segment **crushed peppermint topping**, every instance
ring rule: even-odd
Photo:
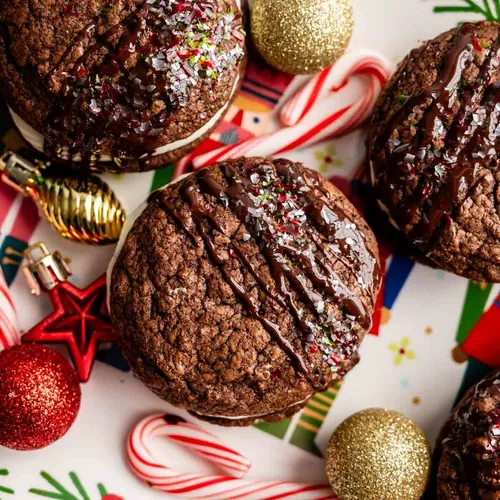
[[[48,120],[48,155],[57,157],[62,150],[81,154],[84,159],[100,154],[102,145],[110,141],[118,143],[111,154],[120,164],[120,157],[137,157],[148,152],[149,148],[163,132],[171,114],[177,108],[187,106],[192,88],[211,82],[209,96],[224,72],[238,64],[244,54],[243,44],[244,36],[240,17],[227,8],[227,3],[216,0],[147,0],[140,10],[121,22],[126,28],[113,52],[108,54],[100,64],[88,63],[98,58],[103,44],[96,43],[85,50],[71,74],[65,73],[66,80],[61,93],[61,98]],[[210,111],[215,114],[218,103],[214,96]],[[96,31],[97,23],[88,29]],[[208,113],[202,113],[203,117],[208,118]]]
[[[346,305],[355,300],[354,295],[332,268],[330,259],[336,260],[339,253],[343,253],[355,266],[374,266],[376,261],[367,252],[363,235],[357,231],[356,225],[325,203],[317,214],[311,213],[311,199],[315,199],[316,195],[308,197],[316,182],[311,178],[305,179],[301,176],[284,181],[270,165],[261,164],[254,168],[248,167],[247,174],[250,182],[248,196],[253,204],[247,208],[246,223],[260,236],[274,258],[285,271],[293,271],[295,277],[306,289],[311,286],[307,283],[312,275],[320,276],[324,284],[321,288],[314,286],[307,294],[316,314],[306,313],[299,300],[296,311],[297,317],[303,319],[308,331],[304,338],[307,352],[312,355],[319,351],[333,372],[343,373],[357,348],[359,323],[364,313],[363,305],[358,304],[359,309]],[[326,244],[327,249],[319,251],[317,244],[312,238],[310,230],[313,218],[318,218],[317,223],[325,227],[319,232],[329,235]],[[365,290],[373,285],[359,275],[358,285]],[[248,241],[251,235],[244,233],[242,241]],[[355,314],[350,314],[346,311],[355,309]],[[373,267],[367,274],[372,275]],[[338,314],[339,306],[342,313]]]

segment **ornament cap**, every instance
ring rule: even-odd
[[[35,295],[41,295],[42,291],[49,291],[55,288],[58,283],[67,281],[69,277],[72,273],[67,263],[59,252],[50,253],[44,242],[39,242],[27,248],[24,252],[24,256],[28,263],[23,269],[23,272],[31,289],[31,293]]]
[[[0,171],[1,177],[4,182],[23,194],[27,194],[26,190],[30,185],[35,177],[40,175],[37,168],[34,164],[10,150],[6,150],[0,157]]]
[[[114,243],[118,241],[125,222],[125,211],[109,185],[97,176],[73,171],[67,166],[57,165],[30,157],[25,158],[22,151],[18,153],[8,150],[0,157],[0,179],[21,193],[30,197],[37,205],[40,212],[62,237],[73,241],[98,245]]]

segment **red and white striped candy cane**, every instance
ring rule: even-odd
[[[168,493],[191,499],[232,500],[240,499],[251,500],[289,499],[304,500],[336,499],[328,485],[313,485],[276,481],[255,481],[240,479],[250,468],[250,463],[246,458],[235,450],[223,444],[220,439],[196,425],[188,422],[178,416],[157,414],[144,419],[134,427],[128,437],[127,450],[128,462],[135,474],[154,488]],[[171,468],[155,455],[150,446],[152,441],[158,437],[168,438],[190,449],[219,466],[232,476],[220,476],[184,473]]]
[[[312,78],[306,85],[287,101],[280,111],[280,121],[287,126],[293,126],[299,123],[311,110],[319,100],[332,92],[337,92],[341,90],[351,76],[358,75],[365,75],[372,79],[378,80],[379,87],[384,86],[390,73],[387,62],[378,53],[367,50],[346,53],[333,65]]]
[[[342,135],[362,124],[370,115],[381,91],[390,74],[389,65],[385,58],[374,52],[364,50],[345,54],[332,66],[316,76],[301,90],[286,103],[280,115],[281,119],[286,126],[273,133],[253,138],[238,144],[222,147],[193,159],[193,164],[196,169],[210,165],[216,162],[244,156],[277,156],[290,151]]]
[[[0,270],[0,351],[12,346],[20,343],[20,332],[16,313],[5,278],[1,269]]]

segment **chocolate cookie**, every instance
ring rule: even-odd
[[[488,22],[464,24],[437,37],[411,52],[403,61],[380,97],[374,113],[369,145],[371,177],[379,203],[394,225],[426,260],[438,267],[475,280],[500,282],[500,213],[498,208],[500,172],[497,154],[500,147],[500,51],[499,24]]]
[[[73,2],[41,0],[3,0],[0,5],[0,87],[8,104],[15,123],[26,140],[53,160],[65,162],[77,167],[123,171],[145,170],[155,168],[180,158],[195,148],[220,121],[236,93],[242,78],[245,64],[245,36],[237,0],[194,0],[187,2],[176,0],[118,0],[111,2],[88,0]]]
[[[445,425],[438,440],[436,452],[437,460],[437,500],[481,499],[486,500],[500,500],[500,372],[494,372],[470,389],[455,409]]]
[[[325,389],[349,371],[358,362],[358,348],[368,328],[380,281],[377,245],[373,235],[363,219],[342,193],[317,173],[290,161],[253,158],[231,161],[201,170],[153,194],[129,221],[109,270],[110,309],[113,324],[120,337],[123,351],[135,371],[145,384],[163,399],[200,417],[222,425],[247,425],[257,420],[276,420],[292,414],[305,405],[313,393]]]

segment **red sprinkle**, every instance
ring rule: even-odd
[[[63,14],[66,15],[70,15],[79,19],[80,15],[75,5],[71,2],[68,3],[66,3],[63,7]]]
[[[87,75],[88,73],[89,75],[89,70],[83,67],[79,67],[81,68],[78,68],[77,72],[76,72],[78,77],[82,77]]]
[[[423,192],[424,196],[427,196],[431,194],[433,190],[432,183],[429,182],[425,187],[422,192]]]

